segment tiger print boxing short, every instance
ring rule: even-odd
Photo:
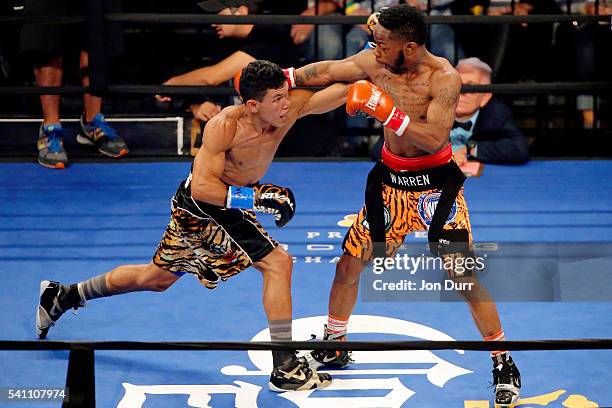
[[[386,252],[389,257],[399,249],[407,235],[416,231],[429,231],[441,195],[442,186],[455,165],[450,159],[450,148],[425,158],[411,159],[398,157],[383,149],[382,162],[377,164],[381,167],[382,191],[382,198],[386,247]],[[372,239],[365,205],[359,213],[346,235],[343,244],[344,253],[366,261],[370,260],[373,255]],[[467,205],[461,187],[453,201],[452,206],[442,228],[445,233],[462,232],[468,246],[472,240],[470,223]],[[412,163],[418,159],[423,168],[414,169]],[[438,164],[445,160],[444,164]]]
[[[220,280],[225,280],[239,273],[268,255],[278,244],[269,235],[257,220],[254,211],[235,209],[229,209],[193,200],[189,188],[188,181],[184,181],[179,188],[172,200],[171,218],[164,235],[153,258],[153,262],[158,266],[176,274],[187,273],[194,274],[207,288],[214,289]]]

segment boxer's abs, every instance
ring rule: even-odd
[[[415,84],[407,84],[400,87],[404,89],[394,89],[391,84],[381,84],[381,88],[391,95],[397,107],[408,115],[412,123],[425,123],[427,120],[427,110],[431,101],[429,94],[429,84],[422,84],[422,92],[417,92],[413,90]],[[392,130],[385,129],[384,134],[386,143],[389,149],[396,155],[408,158],[425,156],[436,152],[427,152],[422,150],[415,146],[414,142],[407,136],[398,137]]]
[[[426,156],[437,152],[428,152],[420,149],[416,147],[409,137],[405,137],[399,138],[394,132],[385,130],[385,143],[387,147],[393,154],[406,158],[414,158]]]
[[[241,164],[226,160],[225,168],[221,180],[225,183],[230,185],[243,186],[252,184],[258,182],[266,173],[271,161],[262,163],[252,163],[246,164],[243,161]]]
[[[282,139],[278,133],[272,132],[255,136],[251,134],[239,133],[238,132],[234,140],[235,144],[226,154],[224,171],[222,179],[225,183],[236,185],[246,185],[254,183],[261,179],[267,171],[273,159],[279,144]]]

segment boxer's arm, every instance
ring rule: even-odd
[[[431,90],[432,98],[427,111],[426,122],[411,121],[401,136],[409,138],[419,149],[432,153],[436,152],[448,144],[450,131],[452,127],[455,116],[455,111],[459,98],[461,86],[461,80],[459,75],[455,72],[442,72],[436,78],[432,78],[432,88]]]
[[[337,60],[323,61],[307,65],[295,71],[296,81],[297,86],[324,86],[336,82],[353,82],[358,80],[367,78],[368,76],[364,69],[364,62],[368,59],[374,58],[372,51],[362,51],[361,53],[342,60]]]
[[[347,95],[348,85],[337,83],[315,93],[307,91],[301,90],[292,91],[292,93],[297,92],[304,93],[300,99],[303,104],[298,112],[298,118],[299,118],[312,114],[320,114],[328,112],[337,108],[345,104]]]
[[[225,206],[228,191],[228,187],[221,180],[225,166],[225,156],[230,147],[235,134],[236,126],[235,122],[224,119],[222,119],[222,115],[218,115],[207,122],[204,130],[202,146],[197,155],[194,161],[191,186],[192,197],[196,200],[201,201],[220,206]]]
[[[252,56],[242,51],[237,51],[232,54],[218,63],[214,65],[203,67],[171,78],[163,84],[166,85],[190,85],[217,86],[233,78],[234,74],[240,71],[251,62],[255,60]]]
[[[211,119],[204,128],[203,144],[194,161],[191,184],[191,194],[193,199],[222,207],[233,208],[239,208],[274,214],[276,226],[282,227],[292,219],[296,208],[295,199],[290,189],[272,184],[261,184],[254,187],[228,186],[221,181],[225,168],[225,155],[232,145],[236,130],[236,121],[229,119],[226,115],[220,114]]]

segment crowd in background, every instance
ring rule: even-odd
[[[122,39],[112,42],[116,52],[111,71],[111,83],[146,84],[227,85],[233,73],[253,59],[267,59],[285,66],[301,66],[314,60],[339,59],[360,52],[372,39],[366,26],[335,25],[251,26],[230,25],[182,26],[137,24],[122,26]],[[430,25],[429,51],[448,59],[455,65],[463,59],[476,57],[492,70],[489,74],[492,83],[576,81],[610,81],[612,77],[612,33],[609,22],[605,24],[593,23],[487,24]],[[344,0],[294,1],[250,0],[244,5],[218,10],[195,0],[164,1],[156,0],[132,0],[121,5],[124,12],[181,13],[327,15],[368,15],[377,9],[399,2],[391,0]],[[559,99],[542,96],[523,98],[501,97],[515,111],[519,123],[524,116],[544,114],[544,127],[555,127],[555,114],[563,118],[563,126],[584,129],[611,126],[605,119],[610,97],[594,97],[590,95],[574,95]],[[553,0],[525,0],[514,3],[494,0],[407,0],[410,4],[432,15],[450,15],[559,14],[567,12],[567,3]],[[303,128],[318,126],[330,136],[318,146],[309,145],[312,155],[364,155],[373,143],[369,134],[381,133],[362,120],[348,121],[341,114],[312,119]],[[117,113],[143,113],[184,112],[205,121],[216,114],[224,105],[233,103],[232,98],[165,98],[159,95],[155,98],[112,98],[104,101],[101,110],[110,115]],[[41,65],[23,45],[29,28],[7,25],[0,28],[0,85],[33,85],[41,82],[35,71]],[[45,112],[36,96],[14,96],[0,101],[0,110],[5,114],[37,115]],[[65,47],[63,84],[83,84],[83,56]],[[607,1],[572,1],[570,12],[585,14],[612,14],[612,5]],[[85,130],[95,115],[85,111],[79,98],[71,97],[61,101],[62,114],[75,116],[86,112]],[[30,6],[41,0],[13,0],[3,4],[3,14],[27,15]],[[286,156],[305,146],[287,146]],[[53,0],[59,4],[70,4],[70,0]],[[542,118],[537,118],[538,127],[542,128]],[[523,127],[533,126],[528,119]],[[352,137],[346,138],[347,126]],[[115,147],[117,155],[122,148]]]

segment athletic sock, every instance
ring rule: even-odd
[[[342,317],[334,315],[330,313],[328,316],[328,321],[326,330],[327,334],[331,337],[335,339],[346,337],[347,332],[347,328],[349,317]]]
[[[497,365],[506,360],[508,355],[508,350],[495,350],[490,353],[495,365]],[[503,329],[498,332],[488,336],[483,337],[485,341],[505,341],[505,335]]]
[[[275,342],[290,341],[292,340],[292,319],[284,319],[282,320],[268,320],[271,341]],[[294,355],[294,351],[284,350],[274,350],[272,352],[274,368],[280,365],[288,358]]]
[[[83,282],[78,283],[78,288],[84,300],[89,300],[102,297],[106,297],[111,295],[109,292],[106,282],[106,273],[105,273],[89,279]]]
[[[59,306],[64,311],[84,304],[88,300],[102,297],[106,297],[111,295],[106,284],[106,273],[105,273],[76,284],[66,285],[62,285],[62,294],[59,299]]]

